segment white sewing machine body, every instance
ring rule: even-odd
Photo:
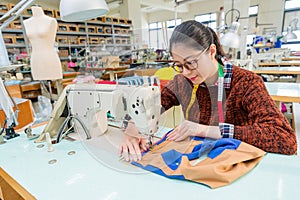
[[[110,113],[114,118],[114,120],[122,120],[126,114],[129,114],[141,134],[147,136],[152,135],[156,132],[158,128],[161,105],[160,92],[159,86],[152,86],[145,84],[141,86],[136,85],[102,84],[77,84],[67,88],[66,95],[71,114],[80,119],[86,126],[92,138],[104,134],[107,130],[108,122],[107,117],[107,113]],[[79,123],[75,121],[75,125],[78,132],[82,132]]]

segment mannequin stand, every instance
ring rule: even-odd
[[[51,80],[41,81],[40,80],[42,91],[42,95],[45,96],[50,99],[51,105],[52,105],[52,109],[54,108],[54,104],[56,100],[57,100],[59,96],[62,91],[62,81],[60,78],[59,80],[55,80],[55,84],[57,89],[57,94],[53,94],[52,86],[52,82]]]
[[[52,94],[52,90],[51,81],[48,80],[48,82],[47,80],[49,92],[50,98],[50,102],[52,106],[52,110],[54,107],[54,100]]]

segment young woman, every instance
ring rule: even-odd
[[[294,154],[297,149],[297,145],[295,133],[286,119],[276,106],[267,91],[262,78],[252,72],[231,65],[226,59],[222,47],[216,34],[212,29],[194,20],[190,20],[183,23],[176,27],[170,39],[170,51],[174,61],[173,68],[180,73],[162,89],[161,96],[162,107],[166,110],[176,105],[181,105],[186,119],[168,135],[168,140],[180,141],[190,136],[194,136],[207,137],[217,139],[223,137],[235,138],[255,146],[269,152],[285,154]],[[128,123],[120,149],[120,155],[124,156],[127,160],[134,160],[141,159],[141,148],[146,150],[145,140],[138,137],[138,132],[133,123]]]

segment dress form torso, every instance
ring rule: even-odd
[[[62,79],[62,72],[61,63],[58,55],[54,47],[55,40],[57,28],[57,23],[56,19],[50,17],[45,15],[41,7],[34,6],[31,7],[33,15],[32,17],[24,21],[24,25],[27,36],[32,46],[31,60],[31,72],[34,80],[51,80]]]

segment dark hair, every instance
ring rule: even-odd
[[[210,46],[211,44],[215,44],[217,52],[215,57],[219,63],[223,64],[221,58],[225,56],[225,54],[221,45],[218,37],[214,30],[213,30],[209,27],[206,26],[201,23],[194,20],[190,20],[184,22],[176,27],[170,39],[170,52],[172,51],[172,47],[177,43],[181,43],[191,47],[197,50],[204,50]]]

